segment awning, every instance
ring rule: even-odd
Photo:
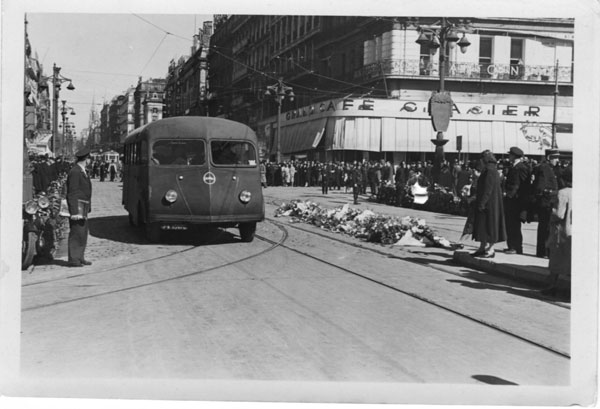
[[[365,117],[337,117],[330,120],[331,124],[328,123],[327,130],[326,149],[339,150],[351,150],[370,151],[377,152],[381,151],[381,137],[382,127],[381,118]],[[333,137],[329,137],[330,128],[333,128],[331,133]]]
[[[281,153],[290,153],[306,151],[317,147],[325,132],[327,118],[321,118],[316,120],[299,123],[284,127],[281,130]]]

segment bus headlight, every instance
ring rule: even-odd
[[[173,190],[170,190],[166,192],[165,196],[165,200],[170,203],[174,203],[177,199],[178,195],[176,194],[178,193]]]
[[[35,214],[38,210],[39,207],[38,206],[37,202],[33,200],[31,200],[27,202],[25,206],[25,212],[31,215]]]
[[[247,204],[251,199],[251,194],[249,191],[245,190],[243,190],[239,195],[239,199],[242,203]]]

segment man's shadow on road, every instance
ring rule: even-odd
[[[462,286],[478,290],[487,290],[502,291],[527,298],[544,299],[545,297],[541,296],[534,283],[518,283],[513,281],[506,277],[496,276],[472,269],[461,269],[459,275],[466,279],[447,279],[449,283],[458,284]],[[426,257],[398,257],[404,260],[414,262],[420,264],[448,266],[458,266],[453,261],[451,256],[439,252],[434,254],[445,257],[445,260],[437,260]]]
[[[89,219],[89,227],[90,235],[97,238],[123,243],[143,245],[187,245],[202,246],[219,244],[240,243],[240,237],[227,230],[214,227],[202,227],[192,226],[189,230],[183,231],[162,231],[160,240],[156,243],[150,242],[145,236],[143,228],[130,225],[127,215],[122,216],[111,216],[92,218]]]

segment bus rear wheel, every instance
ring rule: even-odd
[[[243,242],[252,242],[254,238],[256,229],[256,222],[251,222],[247,223],[240,223],[239,226],[239,230],[242,243]]]

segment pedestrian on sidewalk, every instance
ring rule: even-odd
[[[266,167],[265,162],[263,159],[260,163],[260,174],[261,186],[264,188],[268,187],[267,186]]]
[[[523,239],[521,229],[521,223],[527,222],[527,210],[529,206],[530,194],[530,180],[531,176],[529,168],[523,161],[524,152],[517,147],[511,147],[509,151],[509,159],[512,165],[508,171],[505,182],[505,188],[504,209],[506,222],[507,244],[506,254],[523,254]]]
[[[549,265],[550,275],[548,279],[548,287],[542,290],[542,294],[553,296],[563,292],[567,292],[567,297],[569,297],[571,276],[571,247],[572,225],[572,169],[569,167],[564,170],[561,175],[564,187],[558,191],[557,200],[555,205],[552,209],[549,225],[550,229],[547,245],[549,252]]]
[[[491,151],[485,150],[481,155],[481,165],[482,171],[477,181],[475,205],[475,214],[473,228],[473,239],[480,242],[479,249],[470,255],[475,257],[486,258],[493,258],[495,255],[494,247],[495,243],[501,242],[506,240],[506,235],[503,202],[503,197],[499,175],[497,169],[497,161]]]
[[[110,164],[109,167],[110,181],[114,183],[117,172],[117,167],[115,163],[114,164],[114,159],[112,159]]]
[[[554,150],[548,152],[547,158],[534,168],[533,174],[534,180],[532,186],[532,192],[534,196],[535,204],[535,211],[538,217],[536,256],[542,258],[548,258],[548,250],[546,244],[549,232],[549,223],[553,207],[556,201],[558,189],[557,180],[553,169],[557,164],[559,157],[558,151]]]
[[[81,267],[85,265],[91,265],[91,262],[85,260],[84,254],[87,243],[89,229],[88,218],[88,214],[91,210],[91,200],[92,188],[91,181],[86,172],[86,167],[90,159],[90,153],[89,148],[85,147],[76,153],[77,162],[71,169],[67,178],[67,202],[70,215],[69,226],[70,228],[68,240],[68,265],[71,267]]]
[[[321,183],[322,190],[322,194],[328,194],[329,173],[327,169],[326,165],[322,165],[321,169],[320,170],[319,178]]]
[[[354,164],[352,170],[351,175],[352,183],[352,187],[354,203],[356,206],[358,203],[358,198],[362,183],[362,173],[360,169],[358,168],[358,164]]]

